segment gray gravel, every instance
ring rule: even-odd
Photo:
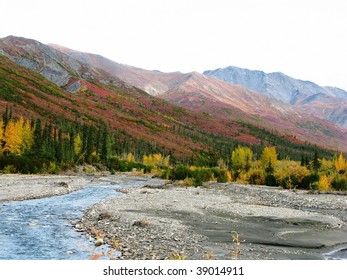
[[[10,174],[0,174],[0,202],[28,200],[67,194],[85,187],[89,185],[101,185],[116,184],[123,182],[136,180],[137,177],[122,173],[114,175],[104,174],[92,174],[88,175],[82,173],[82,171],[72,175],[32,175]]]
[[[91,178],[79,176],[45,175],[20,175],[17,174],[13,175],[0,175],[0,202],[19,200],[24,200],[40,198],[66,194],[79,189],[85,186],[91,182]]]
[[[305,191],[293,191],[261,186],[247,186],[235,184],[224,184],[210,183],[198,188],[191,187],[187,188],[164,184],[160,187],[150,186],[129,189],[125,188],[121,197],[108,199],[97,204],[88,210],[78,226],[88,232],[93,228],[105,234],[104,240],[110,244],[117,240],[122,259],[168,259],[174,252],[191,259],[202,259],[206,257],[206,252],[213,252],[213,259],[230,259],[235,256],[230,254],[237,249],[230,231],[236,231],[244,242],[239,245],[240,253],[237,259],[322,259],[324,253],[347,246],[347,196],[331,194],[310,194]]]

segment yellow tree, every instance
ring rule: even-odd
[[[149,156],[144,155],[143,158],[143,163],[146,165],[154,166],[158,164],[157,163],[158,157],[156,155],[158,154],[153,154],[155,155],[147,155]]]
[[[146,155],[144,155],[143,158],[143,164],[148,165],[149,165],[149,157]]]
[[[232,153],[232,166],[234,170],[249,170],[249,169],[251,166],[253,155],[253,154],[250,148],[246,147],[240,147],[239,145],[239,147],[235,149]]]
[[[162,161],[162,165],[166,167],[168,167],[170,164],[170,155],[166,156]]]
[[[16,122],[12,120],[9,121],[6,127],[6,129],[4,135],[4,140],[5,144],[3,150],[3,152],[7,153],[11,153],[20,155],[21,153],[21,148],[23,136],[22,138],[23,123],[22,119]]]
[[[130,162],[135,162],[135,158],[133,154],[132,153],[128,153],[127,156],[127,161]]]
[[[318,190],[321,191],[329,191],[331,188],[330,182],[327,176],[326,175],[322,175],[319,180],[318,185]]]
[[[79,133],[78,135],[77,133],[77,136],[75,136],[74,141],[74,154],[78,156],[78,154],[79,156],[82,150],[82,140]]]
[[[157,153],[158,154],[148,155],[149,156],[145,155],[143,157],[143,164],[147,165],[156,166],[169,166],[170,156],[163,157],[161,154]]]
[[[161,154],[157,153],[158,154],[154,154],[153,157],[153,161],[154,165],[158,165],[156,166],[162,165],[163,158]]]
[[[340,172],[344,172],[346,169],[347,165],[346,161],[343,156],[341,152],[338,158],[335,162],[335,165],[336,171],[340,173]]]
[[[274,147],[265,147],[262,153],[261,158],[261,164],[263,168],[267,168],[270,164],[270,162],[272,166],[273,165],[277,162],[277,155],[276,148]]]
[[[22,129],[22,148],[21,146],[22,152],[24,152],[29,150],[32,148],[34,141],[34,129],[31,125],[31,122],[28,120],[24,122]]]
[[[4,125],[2,119],[0,122],[0,156],[2,153],[2,144],[4,131],[3,126]]]

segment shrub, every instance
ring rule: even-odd
[[[151,172],[152,168],[151,166],[147,166],[141,163],[137,162],[129,162],[125,160],[122,160],[116,157],[112,157],[109,159],[108,166],[109,170],[111,170],[123,172],[129,172],[133,170],[134,168],[140,170],[144,170],[145,173],[150,172]]]
[[[204,182],[213,180],[215,177],[216,172],[218,173],[217,169],[213,170],[209,168],[203,168],[189,167],[182,165],[178,165],[170,171],[169,170],[165,170],[162,175],[162,178],[166,179],[175,180],[179,180],[192,179],[194,185],[196,186],[200,186]]]
[[[237,181],[239,183],[243,184],[247,184],[249,181],[249,173],[247,172],[240,172],[238,175],[236,182]]]
[[[263,169],[259,169],[259,168],[256,169],[252,168],[254,169],[250,169],[249,174],[249,179],[248,179],[250,184],[260,185],[264,185],[265,183],[265,173]]]
[[[339,174],[335,176],[331,184],[331,187],[336,190],[340,190],[347,191],[347,179],[345,175],[341,175]]]
[[[202,182],[205,182],[210,181],[214,179],[214,175],[210,168],[201,168],[194,170],[192,175],[193,177],[193,178]]]
[[[182,187],[188,187],[195,186],[195,183],[193,179],[191,178],[186,178],[186,179],[178,181],[178,185]]]
[[[218,167],[213,167],[209,169],[212,171],[214,178],[218,178],[220,176],[222,169]]]
[[[183,180],[186,178],[191,178],[192,176],[192,171],[186,166],[182,165],[179,165],[175,167],[175,168],[171,170],[169,177],[169,179],[174,180]]]
[[[299,184],[299,188],[307,189],[311,189],[313,188],[318,184],[316,184],[319,180],[319,175],[317,173],[313,173],[304,177],[300,185]]]
[[[285,188],[296,188],[300,187],[304,178],[308,175],[309,175],[309,171],[305,166],[301,166],[300,163],[292,161],[281,161],[276,164],[275,168],[274,175],[279,185]]]
[[[4,174],[12,174],[17,173],[17,170],[15,166],[13,165],[8,165],[4,167],[2,171]]]
[[[0,170],[3,170],[7,166],[11,166],[15,167],[16,171],[24,174],[33,173],[37,173],[41,171],[44,163],[49,164],[49,161],[46,161],[43,159],[30,158],[26,156],[20,156],[12,154],[8,155],[4,155],[0,156]]]
[[[327,191],[331,189],[331,187],[328,177],[326,175],[322,175],[319,180],[317,186],[319,191]]]
[[[220,172],[217,177],[217,182],[222,183],[226,183],[232,181],[232,177],[230,172],[228,170],[224,169],[220,170]]]
[[[272,174],[267,174],[265,177],[265,185],[270,186],[277,186],[279,185],[277,181],[275,176]]]
[[[279,181],[279,185],[284,188],[289,189],[295,188],[295,184],[297,181],[295,177],[293,176],[287,176],[283,178],[281,179],[283,180]],[[293,181],[294,178],[294,183]]]

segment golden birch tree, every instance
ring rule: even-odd
[[[3,150],[4,153],[11,153],[19,155],[21,155],[21,149],[23,136],[22,138],[23,123],[23,119],[22,121],[20,120],[16,122],[12,120],[10,120],[7,125],[6,128],[4,135],[4,140],[5,144]]]

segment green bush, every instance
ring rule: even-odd
[[[133,170],[134,168],[138,170],[144,170],[145,174],[146,172],[150,172],[152,167],[144,165],[144,164],[137,162],[129,162],[125,160],[122,160],[116,157],[113,157],[109,159],[108,165],[108,169],[111,170],[123,172],[129,172]]]
[[[17,173],[17,170],[15,166],[11,165],[8,165],[4,167],[2,171],[4,174],[12,174]]]
[[[189,169],[189,167],[183,165],[179,165],[172,169],[169,176],[169,179],[174,180],[183,180],[187,178],[192,178],[193,173],[192,170]]]
[[[261,169],[251,169],[249,172],[249,182],[250,184],[259,185],[264,185],[265,183],[265,172]]]
[[[331,184],[331,185],[334,190],[338,190],[347,191],[347,179],[345,175],[337,174],[339,175],[336,175]]]
[[[10,155],[4,155],[0,156],[0,170],[8,169],[4,171],[11,171],[11,173],[14,173],[19,172],[25,174],[31,174],[41,172],[44,164],[49,165],[49,161],[42,159],[30,158],[26,156],[20,156],[12,154],[8,154]],[[10,168],[9,170],[7,166],[12,166],[11,170]],[[14,168],[17,171],[13,172]]]
[[[299,181],[297,177],[293,175],[288,175],[290,176],[286,176],[280,183],[280,186],[287,189],[297,188],[298,187],[300,182]]]
[[[222,183],[227,183],[229,179],[228,172],[228,170],[224,169],[220,170],[220,171],[217,177],[217,182]]]
[[[218,178],[220,176],[222,169],[221,169],[218,167],[213,167],[209,169],[212,171],[214,178]]]
[[[319,181],[319,175],[317,173],[313,173],[304,177],[299,186],[299,188],[306,189],[310,189],[315,188],[316,183]]]
[[[210,181],[214,179],[214,173],[210,170],[212,169],[206,168],[200,168],[193,171],[193,178],[197,178],[201,179],[202,182],[205,182]]]
[[[219,171],[216,169],[213,170],[209,168],[198,168],[194,170],[193,168],[193,170],[186,166],[182,165],[178,165],[170,171],[169,170],[165,170],[162,175],[162,178],[173,180],[184,180],[189,178],[193,180],[194,187],[195,186],[200,186],[204,182],[212,180],[215,178],[215,174]]]
[[[270,186],[277,186],[279,185],[277,181],[275,176],[272,174],[267,174],[265,177],[265,185]]]

